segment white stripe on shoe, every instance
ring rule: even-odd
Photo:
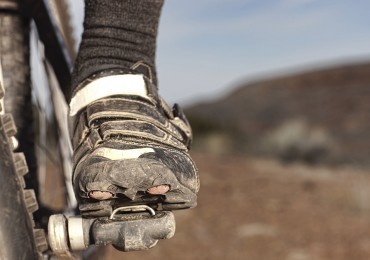
[[[138,158],[142,155],[149,153],[153,153],[155,152],[153,148],[142,148],[132,149],[122,150],[110,148],[102,147],[95,149],[95,151],[90,155],[94,156],[98,156],[106,158],[112,160],[134,159]]]
[[[133,74],[125,74],[123,75],[115,75],[103,77],[95,80],[85,86],[75,94],[70,103],[70,116],[76,115],[80,110],[84,108],[89,104],[99,99],[115,95],[134,95],[141,96],[148,99],[147,90],[143,75]]]

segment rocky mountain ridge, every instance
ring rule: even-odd
[[[200,104],[188,108],[186,112],[193,126],[196,138],[195,147],[204,148],[221,152],[241,152],[261,156],[276,156],[286,161],[302,160],[311,163],[321,162],[330,163],[349,163],[363,165],[370,165],[370,62],[359,64],[345,65],[280,77],[243,85],[222,99],[212,102]]]

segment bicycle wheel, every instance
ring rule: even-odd
[[[0,63],[3,76],[0,89],[0,97],[3,110],[0,120],[0,193],[1,197],[0,206],[7,215],[0,220],[0,259],[35,259],[42,258],[47,246],[44,232],[47,226],[48,217],[52,214],[63,211],[67,200],[64,181],[65,177],[63,173],[65,166],[63,161],[61,143],[69,143],[64,139],[60,140],[60,116],[56,115],[54,108],[60,104],[54,105],[54,98],[57,87],[46,87],[50,96],[46,98],[46,103],[53,103],[48,107],[40,105],[42,98],[45,104],[45,92],[34,89],[31,94],[30,57],[30,25],[28,20],[21,17],[16,9],[0,10]],[[48,80],[53,81],[52,71],[43,58],[38,57],[38,68],[32,67],[33,71],[43,70],[45,78],[41,79],[45,86],[49,84]],[[66,17],[67,11],[65,4],[54,9]],[[33,48],[38,48],[37,34],[33,25]],[[18,148],[14,148],[14,140],[18,140]],[[64,30],[64,35],[72,32],[70,27],[68,33]],[[23,180],[28,166],[29,172]],[[45,192],[45,186],[49,186],[49,190]],[[41,53],[36,49],[36,56]],[[37,60],[33,54],[32,61]],[[74,51],[71,45],[68,50]],[[54,187],[57,182],[58,188]]]
[[[27,171],[27,166],[23,152],[15,152],[16,146],[14,137],[16,134],[16,125],[20,131],[18,135],[19,143],[19,150],[24,152],[32,158],[32,139],[28,136],[33,133],[28,125],[32,111],[27,109],[30,105],[29,56],[27,26],[28,22],[22,19],[14,12],[0,12],[0,60],[2,76],[0,91],[1,102],[4,106],[0,120],[0,193],[1,197],[0,204],[3,213],[0,219],[0,259],[35,259],[42,258],[42,252],[48,249],[43,229],[35,229],[32,213],[36,211],[38,207],[34,190],[25,188],[25,182],[23,178]],[[3,96],[6,91],[6,98]],[[15,122],[12,117],[16,118]]]

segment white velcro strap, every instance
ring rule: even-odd
[[[95,80],[85,86],[75,94],[70,103],[70,116],[76,115],[80,110],[84,108],[89,104],[99,99],[115,95],[134,95],[141,96],[148,99],[147,91],[143,75],[138,75],[126,74],[124,75],[115,75],[103,77]]]
[[[110,148],[102,147],[100,147],[95,150],[92,154],[92,156],[98,156],[107,158],[111,160],[115,160],[134,159],[138,158],[142,155],[149,153],[153,153],[155,152],[153,148],[142,148],[132,149],[122,150]]]

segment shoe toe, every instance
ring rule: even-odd
[[[91,164],[87,167],[82,167],[80,172],[76,171],[74,180],[76,192],[80,192],[81,197],[88,198],[90,193],[94,191],[109,192],[115,196],[121,194],[131,200],[135,200],[138,194],[142,194],[145,193],[149,195],[148,190],[163,186],[168,187],[168,192],[164,192],[165,194],[177,191],[187,191],[193,193],[186,187],[185,187],[177,177],[180,174],[176,174],[161,162],[152,159],[144,158],[136,158],[138,159],[123,160],[111,161],[113,160],[99,162]],[[155,196],[160,194],[151,194]]]

